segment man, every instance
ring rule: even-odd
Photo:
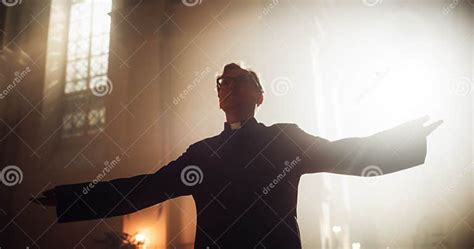
[[[45,192],[43,197],[34,201],[42,204],[55,206],[59,222],[67,222],[103,218],[128,214],[178,196],[193,195],[197,210],[197,223],[195,248],[271,248],[294,249],[301,248],[300,236],[296,219],[296,209],[299,180],[302,174],[323,172],[359,176],[369,167],[378,167],[386,174],[423,164],[426,156],[426,138],[442,121],[436,122],[428,126],[421,126],[427,121],[426,117],[400,125],[392,129],[367,137],[341,139],[333,142],[306,133],[295,124],[281,123],[269,126],[257,122],[254,117],[255,107],[263,103],[263,90],[256,73],[232,63],[225,66],[223,74],[217,80],[217,88],[220,107],[226,114],[224,129],[219,135],[202,140],[192,145],[179,157],[153,174],[143,175],[97,183],[87,194],[82,191],[91,183],[84,183],[58,186]]]

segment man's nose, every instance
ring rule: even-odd
[[[237,81],[233,80],[234,81],[231,81],[229,86],[230,90],[236,90],[241,86]]]

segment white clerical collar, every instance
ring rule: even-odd
[[[247,127],[253,127],[257,125],[258,124],[257,120],[253,117],[249,118],[249,119],[236,122],[232,123],[224,122],[224,131],[234,130]]]
[[[230,123],[230,127],[232,130],[236,129],[240,129],[242,127],[242,123],[240,122],[236,122],[234,123]]]

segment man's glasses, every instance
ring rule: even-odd
[[[239,76],[232,77],[226,76],[221,76],[216,79],[217,89],[218,91],[222,87],[228,87],[231,82],[235,82],[237,84],[241,84],[241,86],[255,86],[259,91],[263,92],[263,91],[259,82],[254,79],[249,75],[241,75]]]

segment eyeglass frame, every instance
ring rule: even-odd
[[[257,77],[249,73],[250,74],[241,75],[232,77],[228,76],[219,76],[216,80],[216,86],[218,91],[219,91],[222,84],[221,80],[226,78],[235,80],[237,83],[242,84],[243,84],[244,81],[246,84],[253,85],[257,88],[258,91],[262,93],[264,92],[262,87],[259,81],[254,77]]]

